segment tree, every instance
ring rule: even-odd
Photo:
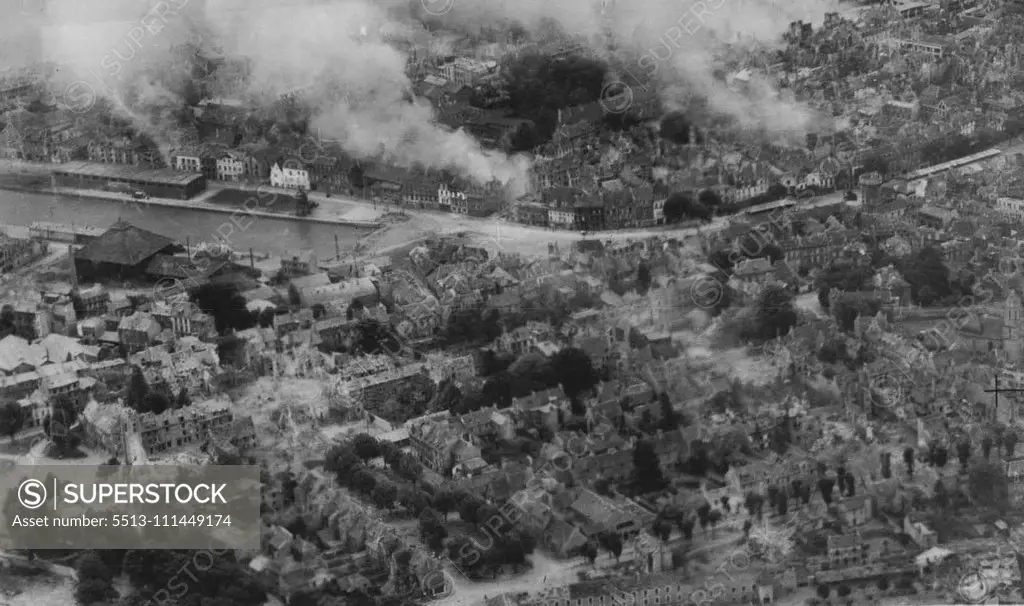
[[[427,509],[419,516],[419,527],[420,535],[429,548],[437,552],[443,549],[443,541],[447,536],[447,532],[443,525],[443,519],[437,512],[432,509]]]
[[[883,478],[887,479],[891,478],[891,453],[887,452],[883,452],[880,456],[881,462],[881,473]]]
[[[301,295],[297,287],[293,283],[288,285],[288,294],[289,302],[292,306],[297,307],[301,306],[302,298],[301,300]]]
[[[365,462],[375,458],[381,456],[382,452],[381,445],[377,439],[365,433],[360,433],[353,440],[352,447],[355,454]]]
[[[839,585],[837,588],[837,595],[845,598],[851,594],[851,588],[846,585]]]
[[[371,496],[374,504],[383,509],[390,509],[394,507],[394,503],[398,495],[398,489],[393,483],[384,481],[378,483],[373,489]]]
[[[764,499],[760,494],[753,492],[747,492],[744,502],[744,505],[747,510],[749,515],[752,517],[756,516],[761,520]]]
[[[767,495],[767,499],[769,504],[773,510],[776,510],[778,505],[778,497],[780,490],[776,485],[773,484],[768,486],[766,491]]]
[[[190,406],[192,403],[186,388],[182,387],[179,391],[175,400],[174,407],[178,409],[184,408]]]
[[[576,401],[581,394],[595,386],[600,378],[591,361],[590,357],[580,348],[570,347],[559,351],[551,359],[551,367],[556,376],[560,377],[562,387],[565,393],[571,400]]]
[[[402,453],[399,458],[397,466],[395,466],[394,471],[405,479],[411,481],[415,481],[419,479],[423,472],[423,466],[416,460],[414,456],[408,453]]]
[[[710,519],[711,507],[708,503],[703,503],[697,510],[697,514],[699,522],[703,530],[706,532],[707,527],[710,525]]]
[[[351,478],[351,474],[362,466],[360,458],[356,455],[351,446],[343,444],[339,444],[332,447],[325,455],[325,469],[334,473],[343,484],[349,484],[347,480]]]
[[[877,586],[880,591],[884,591],[889,590],[890,584],[887,578],[883,576],[877,582]]]
[[[658,518],[654,523],[652,527],[652,533],[663,541],[668,541],[671,536],[672,528],[672,524],[668,521],[662,518]]]
[[[674,409],[672,402],[666,392],[663,392],[658,396],[661,409],[660,428],[666,432],[674,430],[678,428],[680,420],[679,415]]]
[[[819,490],[826,505],[831,504],[832,500],[832,493],[835,483],[833,479],[826,477],[820,479],[818,482]]]
[[[957,456],[962,468],[966,468],[967,467],[971,452],[971,443],[967,440],[962,440],[957,445]]]
[[[787,515],[788,511],[788,497],[785,491],[783,490],[778,493],[777,497],[777,510],[779,515],[783,516]]]
[[[459,516],[465,522],[476,525],[479,521],[479,512],[483,504],[479,499],[471,495],[466,495],[459,504],[458,508]]]
[[[722,204],[722,198],[713,190],[706,189],[700,192],[698,196],[698,202],[704,206],[713,209],[720,207]]]
[[[936,504],[943,508],[948,505],[949,497],[947,490],[943,481],[939,478],[936,482],[933,488],[934,498]]]
[[[664,488],[666,482],[660,467],[660,460],[651,442],[644,440],[638,443],[633,452],[633,464],[636,471],[636,483],[639,490],[644,493],[653,492]]]
[[[928,305],[937,300],[952,294],[949,271],[945,264],[943,254],[934,247],[929,246],[922,249],[913,255],[907,263],[902,264],[901,270],[905,279],[911,286],[911,298],[920,305]]]
[[[687,540],[692,540],[693,536],[693,532],[695,525],[695,520],[693,517],[683,516],[677,521],[677,525]]]
[[[812,488],[809,483],[801,485],[799,495],[801,502],[805,505],[809,504],[812,494]]]
[[[913,479],[914,475],[914,455],[915,457],[914,449],[909,447],[904,450],[903,457],[904,462],[907,468],[908,478]]]
[[[944,468],[948,461],[948,450],[946,447],[939,445],[935,445],[931,453],[931,457],[932,465],[940,468]]]
[[[368,469],[364,467],[357,470],[352,476],[352,487],[363,494],[371,495],[377,484],[377,477]]]
[[[749,519],[744,520],[743,530],[744,538],[749,540],[750,531],[754,523]]]
[[[1003,507],[1007,504],[1008,494],[1008,485],[1005,473],[996,464],[985,462],[972,467],[968,475],[968,481],[969,493],[975,503],[983,503],[988,506]]]
[[[828,598],[830,594],[830,588],[826,585],[817,585],[816,591],[818,596],[822,598],[823,600]]]
[[[675,192],[666,198],[663,208],[666,223],[679,223],[693,205],[692,199],[680,192]]]
[[[126,405],[130,408],[139,412],[149,412],[148,403],[146,399],[150,391],[149,387],[142,370],[140,366],[133,366],[126,395]]]
[[[26,417],[24,410],[17,402],[8,402],[0,405],[0,435],[4,435],[9,436],[12,441],[15,435],[22,429],[25,423]]]
[[[708,518],[708,522],[711,527],[713,534],[716,529],[718,523],[722,520],[723,516],[722,512],[718,509],[714,509],[709,512]]]
[[[0,310],[0,339],[4,338],[16,333],[15,315],[13,306],[9,304],[4,304]]]
[[[989,460],[990,456],[994,443],[993,439],[991,435],[986,434],[983,438],[981,443],[982,448],[983,456],[986,461]]]
[[[650,268],[645,261],[641,261],[638,267],[637,274],[637,290],[639,294],[644,295],[648,292],[652,282],[652,278]]]
[[[96,604],[104,604],[109,603],[110,598],[116,598],[118,594],[110,582],[106,582],[96,579],[87,579],[78,581],[75,590],[75,598],[78,604],[85,606]]]
[[[603,532],[599,534],[598,539],[602,547],[614,556],[618,560],[621,556],[623,548],[622,538],[616,532]]]
[[[757,302],[754,325],[747,330],[745,337],[752,340],[770,340],[788,334],[791,328],[796,325],[798,317],[793,305],[793,295],[785,288],[774,283],[763,288]]]
[[[590,563],[592,567],[595,563],[598,555],[598,550],[596,545],[592,542],[588,541],[582,548],[582,554]]]
[[[165,391],[161,389],[148,391],[144,399],[145,403],[144,406],[147,411],[158,415],[173,407],[172,400]]]
[[[1015,448],[1018,441],[1018,435],[1012,430],[1007,430],[1003,436],[1003,445],[1006,458],[1010,458],[1014,456]]]
[[[443,519],[447,519],[447,514],[456,507],[456,502],[455,495],[451,492],[445,489],[442,489],[434,494],[432,505],[435,510],[440,513]]]
[[[78,575],[79,580],[97,580],[109,583],[112,581],[114,575],[108,566],[96,552],[87,551],[77,558],[75,569]]]

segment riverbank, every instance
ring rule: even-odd
[[[403,248],[410,243],[441,236],[463,235],[472,243],[489,251],[541,258],[548,256],[548,245],[569,246],[584,239],[624,241],[655,236],[685,238],[722,229],[728,224],[727,218],[719,217],[699,230],[691,227],[661,226],[583,234],[577,231],[552,229],[515,223],[496,216],[481,218],[458,214],[416,209],[401,209],[402,220],[393,220],[395,208],[360,199],[331,197],[321,192],[309,192],[309,198],[319,204],[310,217],[271,213],[251,214],[265,219],[255,226],[231,230],[237,249],[254,248],[280,254],[296,249],[317,248],[324,258],[337,256],[337,235],[321,231],[333,227],[371,231],[343,239],[343,244],[358,244],[357,254],[378,255]],[[225,215],[238,214],[227,221],[252,224],[245,219],[246,210],[235,206],[207,202],[221,190],[245,187],[236,183],[209,182],[207,190],[191,201],[164,199],[146,201],[153,210],[142,215],[143,206],[122,193],[54,189],[50,184],[50,172],[55,166],[0,159],[0,190],[24,191],[51,198],[48,217],[41,217],[37,209],[20,208],[22,215],[35,215],[32,220],[64,221],[70,217],[80,224],[103,226],[113,222],[110,211],[70,209],[66,214],[60,211],[62,206],[74,206],[77,195],[81,205],[98,206],[88,198],[105,202],[116,201],[131,209],[133,220],[148,229],[163,233],[173,232],[183,241],[188,235],[197,240],[215,239],[221,226],[218,216],[209,222],[200,216],[206,213],[172,213],[170,209],[190,209]],[[291,195],[292,191],[260,187],[261,192]],[[159,224],[149,216],[163,213]],[[29,225],[32,221],[11,221],[6,223]],[[205,238],[196,234],[211,234]],[[102,214],[106,219],[95,219]]]
[[[220,191],[230,188],[232,184],[212,184],[197,197],[187,200],[153,197],[139,200],[121,192],[53,186],[50,177],[51,165],[8,161],[0,162],[0,190],[13,192],[74,197],[117,202],[130,207],[151,206],[207,211],[227,215],[244,215],[260,218],[374,229],[386,226],[379,218],[384,212],[367,212],[365,205],[358,202],[320,196],[310,196],[320,204],[307,216],[253,210],[233,205],[218,204],[207,201]],[[281,195],[288,195],[287,190],[280,190]],[[271,189],[264,189],[270,193],[276,193]]]

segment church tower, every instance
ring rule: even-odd
[[[1021,299],[1015,290],[1011,290],[1004,303],[1003,332],[1003,350],[1008,361],[1015,363],[1020,362],[1022,350],[1022,312]]]

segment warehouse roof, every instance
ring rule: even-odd
[[[68,162],[53,170],[53,174],[61,174],[87,176],[114,179],[123,179],[154,184],[181,186],[186,186],[204,177],[196,173],[182,173],[167,169],[151,169],[132,166],[85,162]]]
[[[76,253],[76,258],[99,262],[135,265],[176,244],[169,238],[137,227],[119,219],[115,224]]]

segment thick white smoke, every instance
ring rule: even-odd
[[[547,21],[556,21],[567,34],[587,40],[596,51],[602,52],[610,45],[619,50],[620,79],[631,87],[651,79],[662,84],[663,99],[669,109],[682,109],[688,97],[694,95],[706,98],[711,109],[736,119],[741,126],[779,134],[801,136],[815,125],[820,117],[805,105],[781,97],[772,85],[755,75],[741,88],[728,87],[713,75],[728,44],[746,44],[777,45],[792,22],[800,20],[820,26],[826,13],[840,11],[845,7],[837,0],[631,0],[560,0],[549,2],[525,2],[509,0],[486,0],[475,2],[456,2],[442,18],[443,22],[466,26],[492,25],[511,20],[519,22],[529,30],[537,30]]]
[[[392,161],[404,166],[417,164],[438,168],[453,167],[480,183],[495,181],[524,183],[524,162],[497,152],[483,149],[471,135],[435,126],[431,107],[408,102],[412,85],[405,73],[406,55],[384,40],[384,35],[408,37],[414,33],[413,27],[394,23],[383,9],[367,2],[351,1],[277,7],[241,0],[213,0],[206,5],[209,23],[226,26],[219,32],[226,53],[245,56],[253,60],[252,91],[264,95],[304,88],[306,100],[318,111],[312,126],[339,140],[348,152],[357,157],[375,157],[383,151]]]
[[[71,66],[66,78],[84,80],[100,96],[107,96],[142,128],[159,141],[171,128],[162,119],[181,96],[173,83],[182,61],[170,51],[173,45],[196,40],[199,31],[205,45],[218,44],[226,56],[240,55],[252,60],[251,92],[265,98],[303,88],[316,113],[312,127],[341,142],[356,157],[377,157],[382,151],[399,163],[453,168],[478,181],[525,181],[526,161],[483,149],[471,136],[436,126],[429,108],[407,102],[412,85],[405,73],[406,56],[386,41],[383,33],[416,41],[424,33],[418,24],[400,23],[387,10],[385,0],[160,0],[140,5],[136,0],[104,0],[99,17],[75,0],[51,0],[41,41],[45,57]],[[671,108],[693,93],[708,98],[713,109],[738,119],[742,125],[789,133],[808,129],[815,115],[804,106],[778,96],[771,84],[753,77],[740,93],[713,76],[723,42],[744,36],[767,42],[776,41],[795,19],[820,23],[823,13],[840,8],[835,0],[711,0],[691,4],[670,0],[635,0],[616,4],[597,0],[559,0],[539,3],[504,0],[457,0],[442,20],[447,24],[502,26],[513,20],[533,31],[554,20],[569,34],[582,34],[597,50],[605,50],[610,39],[631,58],[619,63],[619,76],[630,85],[630,75],[661,80],[664,99]]]

